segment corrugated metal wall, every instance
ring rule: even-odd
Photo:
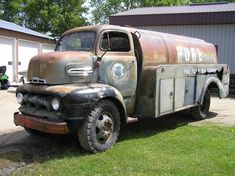
[[[232,74],[235,74],[235,24],[228,24],[226,25],[185,25],[163,26],[134,26],[137,28],[156,31],[167,33],[183,35],[191,37],[194,37],[203,39],[208,42],[210,42],[218,46],[218,50],[219,54],[218,59],[219,63],[225,63],[229,65]]]

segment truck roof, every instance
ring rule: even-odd
[[[99,35],[102,31],[106,30],[110,30],[124,32],[129,33],[129,35],[133,34],[137,31],[137,38],[139,36],[139,42],[142,50],[143,56],[143,64],[146,65],[146,64],[155,65],[162,63],[169,63],[173,64],[180,63],[184,64],[185,63],[191,63],[195,64],[196,63],[200,64],[205,63],[217,63],[217,53],[214,45],[203,40],[202,39],[192,38],[184,36],[170,34],[152,31],[138,29],[130,27],[124,27],[113,25],[97,25],[93,26],[87,26],[75,28],[67,31],[62,35],[65,35],[82,31],[94,31]]]
[[[188,36],[177,35],[165,33],[153,31],[140,29],[134,28],[129,26],[121,27],[123,26],[113,25],[90,25],[92,26],[87,26],[77,27],[69,30],[65,32],[64,32],[62,36],[71,33],[73,33],[81,31],[96,31],[94,32],[99,33],[104,30],[120,30],[134,33],[135,32],[137,31],[144,34],[145,33],[157,35],[174,38],[185,40],[185,39],[190,40],[188,39],[200,42],[205,42],[204,40],[196,38],[186,37]]]

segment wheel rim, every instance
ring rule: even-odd
[[[112,138],[113,130],[113,122],[110,114],[106,113],[102,113],[97,119],[96,124],[96,137],[98,142],[103,144],[110,140]]]

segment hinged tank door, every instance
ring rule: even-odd
[[[161,114],[164,113],[169,112],[167,111],[172,111],[173,109],[173,104],[174,98],[173,100],[174,96],[173,97],[174,90],[174,86],[173,88],[174,80],[172,79],[163,79],[161,80],[160,81],[160,110]]]

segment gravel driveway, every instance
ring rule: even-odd
[[[192,123],[204,123],[211,122],[216,123],[222,125],[230,125],[228,126],[234,125],[235,127],[235,97],[230,97],[222,99],[220,99],[217,97],[212,97],[211,102],[209,118],[205,120]]]
[[[4,90],[0,90],[0,119],[1,117],[0,124],[0,146],[3,144],[8,144],[16,142],[27,136],[29,135],[24,131],[22,127],[16,127],[13,122],[13,113],[16,112],[19,106],[16,100],[14,92],[8,92]],[[212,97],[211,102],[210,114],[208,119],[201,121],[196,122],[192,122],[192,124],[198,124],[210,122],[217,123],[221,125],[235,125],[235,96],[234,98],[230,98],[220,99],[216,97]],[[16,131],[19,131],[19,133],[12,133]]]
[[[13,116],[14,112],[18,111],[19,106],[16,100],[14,92],[8,92],[5,90],[1,90],[0,93],[0,119],[1,117],[0,124],[0,146],[2,143],[2,135],[4,134],[8,134],[15,131],[20,131],[24,129],[21,127],[16,127],[13,122]],[[210,114],[208,119],[201,121],[195,122],[191,122],[197,124],[210,122],[217,123],[225,125],[235,125],[235,97],[233,98],[229,97],[231,98],[220,99],[216,97],[212,97],[211,101]],[[27,133],[24,134],[27,135]],[[9,142],[11,141],[10,139]]]
[[[1,90],[0,93],[0,130],[0,175],[10,175],[18,169],[29,165],[24,162],[16,162],[9,159],[5,156],[12,153],[17,156],[32,156],[36,150],[38,152],[38,147],[41,143],[46,143],[47,140],[51,143],[47,145],[52,145],[57,142],[64,143],[64,141],[68,140],[66,136],[65,137],[61,136],[57,137],[45,136],[45,135],[37,137],[30,136],[22,127],[16,127],[13,122],[13,115],[17,110],[19,106],[17,102],[15,97],[15,93],[4,91],[6,90]],[[208,119],[196,122],[189,120],[187,112],[185,113],[174,114],[170,115],[170,118],[159,118],[159,121],[156,121],[153,123],[157,123],[162,120],[164,124],[170,122],[164,119],[171,119],[170,123],[173,121],[186,121],[186,124],[195,125],[200,125],[204,123],[215,123],[219,125],[235,126],[235,98],[226,98],[221,100],[216,97],[212,97],[211,102],[210,114]],[[77,141],[76,136],[70,140]],[[31,146],[37,146],[34,148]],[[142,123],[141,121],[137,123]]]
[[[18,130],[23,128],[17,127],[15,126],[13,122],[13,115],[18,109],[19,105],[16,100],[14,92],[8,92],[5,90],[0,90],[0,126],[0,135],[4,133],[13,131]]]

